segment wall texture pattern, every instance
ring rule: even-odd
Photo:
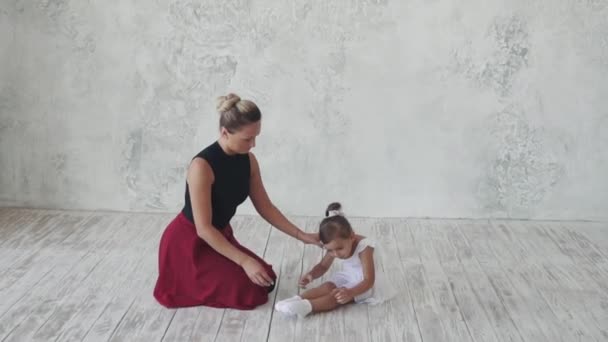
[[[491,0],[449,1],[326,0],[280,1],[245,0],[153,1],[0,0],[0,205],[138,211],[174,211],[182,206],[185,174],[190,158],[216,138],[218,117],[214,110],[214,98],[231,90],[256,101],[264,113],[263,130],[255,150],[267,188],[275,204],[289,214],[320,215],[328,201],[341,200],[349,214],[363,216],[502,217],[541,219],[608,219],[608,0]],[[254,213],[249,203],[239,213]]]

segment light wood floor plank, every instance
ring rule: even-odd
[[[58,216],[60,213],[50,214],[45,214],[33,212],[27,215],[18,216],[15,221],[10,221],[5,224],[0,231],[3,235],[0,241],[0,274],[6,273],[14,265],[36,252],[36,250],[25,248],[20,248],[12,246],[15,241],[24,236],[27,235],[27,231],[29,231],[40,225],[45,226],[49,219],[53,216]]]
[[[570,334],[578,341],[598,341],[598,332],[593,323],[585,320],[582,314],[577,314],[577,310],[569,304],[579,299],[575,298],[571,299],[563,297],[573,292],[581,291],[581,283],[575,279],[583,275],[574,266],[571,259],[562,253],[552,240],[534,226],[538,223],[526,222],[515,222],[509,226],[519,243],[525,249],[525,253],[529,256],[528,263],[537,266],[532,269],[527,269],[522,273],[531,284],[539,284],[541,294],[550,307],[561,324],[569,329]],[[588,284],[590,280],[583,280]]]
[[[63,274],[62,268],[52,269],[39,284],[44,288],[39,292],[37,288],[26,292],[27,296],[18,302],[11,312],[15,313],[19,313],[18,317],[26,315],[22,322],[13,330],[11,335],[8,340],[36,340],[34,336],[60,306],[65,299],[69,297],[78,286],[83,281],[97,268],[108,251],[103,252],[96,249],[75,252],[69,249],[59,248],[49,248],[48,251],[51,255],[59,257],[65,257],[67,261],[59,263],[62,267],[70,265],[70,260],[78,260],[76,267],[70,268],[70,272],[64,277],[56,277],[55,273],[59,274]],[[114,227],[117,231],[120,226],[114,215],[108,219]],[[50,300],[46,300],[40,303],[34,301],[40,297],[46,295],[51,295]],[[99,245],[102,245],[108,236],[106,235],[100,235]],[[75,226],[74,231],[83,227]]]
[[[530,283],[523,274],[522,270],[531,269],[537,267],[528,261],[532,256],[528,255],[525,251],[517,247],[517,242],[510,229],[508,223],[502,222],[482,226],[478,233],[489,242],[487,247],[491,249],[499,262],[502,268],[512,284],[514,289],[513,296],[513,300],[521,299],[531,316],[530,323],[535,325],[542,331],[544,336],[550,341],[571,341],[575,340],[568,330],[559,324],[556,316],[541,294],[540,283],[536,282]],[[542,269],[535,272],[542,272]]]
[[[383,272],[396,291],[395,297],[382,304],[368,307],[368,322],[370,341],[408,341],[417,342],[422,341],[418,319],[415,312],[405,271],[400,259],[401,255],[400,245],[406,250],[411,250],[403,242],[397,239],[394,230],[403,229],[403,222],[399,220],[392,220],[376,219],[371,222],[371,234],[378,244],[377,252],[379,271]]]
[[[85,336],[85,340],[134,341],[160,341],[164,335],[175,313],[174,309],[167,309],[158,304],[152,294],[158,274],[158,245],[161,236],[167,224],[173,219],[173,215],[157,215],[140,224],[148,229],[147,234],[143,236],[133,248],[142,251],[140,259],[134,271],[127,277],[122,278],[123,284],[116,287],[117,291],[111,291],[111,299],[105,303],[99,314]],[[101,310],[95,309],[96,314]]]
[[[466,322],[469,332],[475,341],[501,341],[494,328],[484,308],[483,298],[480,298],[477,292],[471,284],[471,281],[476,281],[476,279],[471,279],[466,271],[466,266],[467,262],[462,262],[462,259],[470,258],[470,251],[466,250],[460,250],[451,242],[451,236],[458,223],[454,221],[439,221],[434,225],[430,225],[429,230],[433,243],[441,265],[450,284],[451,289],[464,321]]]
[[[114,241],[113,245],[118,245],[122,239],[132,241],[128,248],[117,248],[115,252],[106,255],[94,274],[88,277],[84,283],[67,299],[61,304],[61,310],[57,310],[47,322],[47,327],[40,328],[40,334],[49,340],[53,338],[58,341],[81,341],[86,335],[103,310],[111,295],[120,290],[120,286],[123,280],[136,271],[142,257],[156,253],[156,246],[152,241],[158,237],[158,229],[154,229],[155,220],[151,220],[147,217],[137,217],[135,220],[130,220],[118,230],[122,234],[115,234],[109,239]]]
[[[0,248],[4,242],[4,241],[8,240],[13,233],[19,230],[24,219],[28,219],[32,220],[36,218],[39,213],[33,210],[27,210],[12,208],[2,208],[2,213],[0,213]]]
[[[608,257],[608,237],[606,233],[608,230],[608,222],[601,223],[597,222],[573,222],[574,227],[572,229],[576,231],[579,234],[583,235],[604,257]]]
[[[4,313],[24,295],[28,293],[33,287],[37,286],[40,282],[52,269],[54,264],[61,258],[62,254],[57,252],[52,248],[42,248],[40,243],[32,244],[32,248],[23,247],[23,253],[3,275],[0,281],[0,296],[9,299],[0,303],[0,314]],[[57,226],[57,230],[75,231],[78,227],[79,221],[71,221],[65,224],[58,223],[53,219],[49,219],[44,221],[50,225]],[[37,228],[37,232],[45,228]],[[13,296],[5,296],[10,292]],[[4,247],[7,248],[15,248],[13,247]]]
[[[43,218],[48,216],[48,211],[28,210],[23,210],[15,209],[8,212],[7,217],[2,221],[2,225],[0,231],[0,247],[4,248],[10,244],[12,240],[30,228],[28,228]],[[52,215],[56,215],[59,213],[54,213]]]
[[[576,234],[570,234],[567,229],[563,224],[542,224],[536,226],[539,231],[555,242],[561,252],[570,257],[573,262],[587,273],[596,283],[601,290],[603,290],[604,294],[608,294],[608,273],[607,260],[600,254],[596,251],[594,247],[582,239],[580,235]]]
[[[175,215],[0,208],[0,341],[311,341],[543,341],[608,341],[608,224],[604,222],[564,222],[496,220],[459,220],[363,218],[349,218],[356,232],[378,242],[376,272],[384,272],[399,291],[393,299],[380,305],[349,305],[327,313],[317,314],[301,319],[284,317],[273,310],[275,302],[299,292],[297,283],[301,275],[321,259],[323,249],[301,243],[272,228],[259,216],[236,216],[232,223],[238,240],[273,265],[278,277],[275,291],[270,294],[268,303],[250,311],[228,310],[204,307],[165,309],[151,296],[158,272],[158,245],[162,232]],[[321,217],[292,217],[293,221],[310,232],[317,232]],[[312,286],[319,285],[339,269],[335,267]]]
[[[451,290],[449,281],[444,272],[434,247],[432,237],[429,233],[431,227],[434,223],[429,220],[417,220],[412,222],[411,227],[411,232],[413,236],[413,240],[418,249],[421,260],[426,270],[427,279],[433,293],[438,306],[439,313],[442,318],[442,322],[447,335],[447,339],[451,341],[472,341],[472,338]]]
[[[279,248],[275,248],[276,253],[269,260],[274,259],[273,262],[280,264],[278,271],[279,279],[276,285],[272,302],[271,320],[268,333],[268,341],[292,341],[296,339],[296,326],[297,320],[291,317],[287,317],[279,312],[274,311],[274,304],[278,301],[291,297],[297,294],[299,289],[298,285],[299,279],[302,273],[302,261],[305,245],[299,241],[281,234],[281,261],[275,259],[278,256]],[[306,218],[292,218],[293,222],[302,229],[305,229],[306,223]],[[275,229],[271,236],[271,240],[278,234]],[[269,247],[273,244],[269,243]]]
[[[448,340],[448,336],[443,326],[442,319],[439,309],[426,275],[427,271],[420,258],[419,248],[413,238],[411,228],[413,221],[409,220],[404,220],[400,226],[396,226],[393,230],[395,234],[396,240],[400,242],[398,247],[412,301],[423,340],[442,341]]]
[[[450,238],[456,248],[462,251],[460,259],[464,266],[469,277],[472,287],[477,294],[479,298],[483,298],[481,303],[499,338],[503,341],[513,342],[522,340],[521,336],[507,310],[492,285],[488,276],[481,267],[479,260],[477,259],[468,243],[460,231],[467,228],[467,226],[475,223],[469,223],[465,225],[460,224],[453,230],[449,233]]]
[[[518,289],[512,284],[511,277],[505,273],[502,266],[502,262],[497,258],[490,246],[497,244],[494,237],[484,234],[485,228],[491,223],[483,221],[475,221],[459,227],[462,234],[467,243],[471,248],[473,254],[486,274],[490,283],[502,304],[505,308],[508,315],[519,335],[526,341],[555,341],[548,338],[540,328],[533,315],[533,310],[529,306],[525,293],[518,293]]]

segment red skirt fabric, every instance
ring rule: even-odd
[[[270,289],[256,285],[249,278],[241,267],[217,252],[198,236],[194,225],[181,212],[166,228],[161,238],[159,252],[159,274],[154,291],[154,296],[159,303],[168,308],[188,307],[201,305],[220,308],[231,308],[245,310],[250,310],[267,302]],[[227,226],[221,231],[228,241],[242,251],[258,260],[266,269],[269,275],[276,281],[276,275],[270,265],[266,263],[259,257],[239,243],[235,238],[231,227]]]

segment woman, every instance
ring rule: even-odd
[[[249,196],[257,212],[273,226],[304,243],[319,244],[318,234],[305,233],[293,224],[273,205],[264,189],[257,160],[250,151],[255,145],[255,139],[260,134],[261,114],[256,104],[251,101],[241,99],[235,94],[219,97],[217,109],[220,115],[220,138],[194,157],[188,169],[185,196],[185,205],[180,214],[168,225],[161,238],[159,252],[159,275],[153,295],[161,305],[171,308],[202,305],[214,307],[250,310],[267,302],[269,293],[274,287],[276,275],[269,264],[240,244],[234,237],[230,222],[240,204]]]

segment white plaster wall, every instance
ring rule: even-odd
[[[144,211],[177,211],[183,204],[185,171],[190,158],[216,138],[218,116],[214,111],[214,98],[231,90],[256,101],[264,113],[263,132],[254,151],[260,161],[267,190],[278,207],[291,214],[320,215],[328,201],[341,200],[349,214],[361,216],[500,217],[570,219],[608,219],[608,1],[602,0],[337,1],[80,1],[0,0],[0,205]],[[249,203],[238,212],[253,213]]]

